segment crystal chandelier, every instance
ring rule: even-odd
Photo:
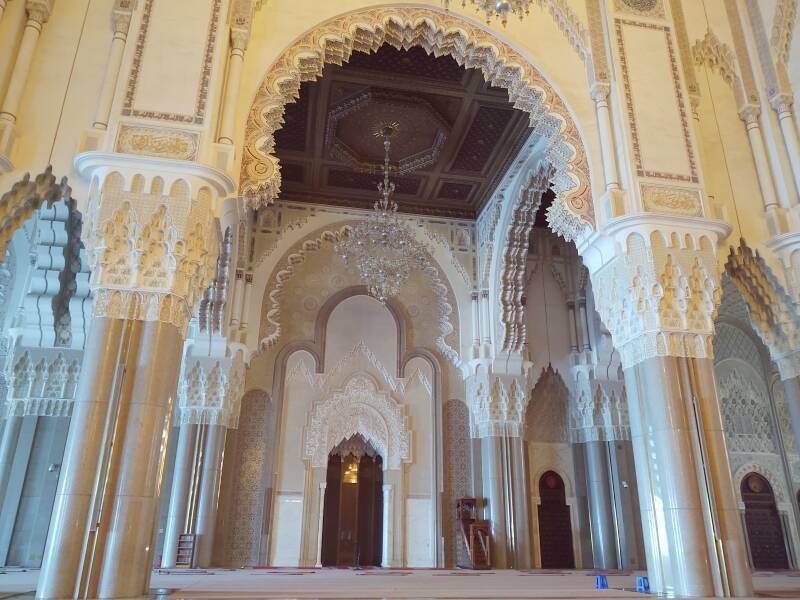
[[[391,197],[395,190],[395,184],[389,181],[389,163],[390,139],[397,131],[397,122],[380,126],[375,135],[382,138],[385,153],[382,182],[377,185],[380,197],[376,202],[369,217],[356,225],[335,245],[335,249],[345,263],[355,267],[363,284],[367,286],[370,295],[383,303],[391,296],[397,295],[414,270],[421,269],[426,265],[426,254],[423,246],[416,241],[411,230],[401,219],[397,213],[398,205]]]
[[[492,18],[499,17],[503,25],[506,25],[510,14],[518,16],[520,20],[529,14],[531,5],[534,0],[470,0],[471,4],[475,5],[476,11],[482,11],[489,23]],[[450,0],[443,0],[445,8],[449,8]],[[467,6],[467,0],[462,0],[462,6]]]

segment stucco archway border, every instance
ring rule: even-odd
[[[529,113],[534,132],[546,141],[545,158],[555,170],[552,179],[558,218],[550,226],[568,235],[595,224],[587,155],[576,125],[563,101],[544,77],[525,57],[491,33],[451,13],[430,8],[395,7],[389,6],[368,9],[336,17],[318,25],[295,41],[273,64],[258,89],[247,119],[240,180],[240,195],[246,197],[250,206],[254,208],[272,203],[279,194],[281,182],[279,161],[274,154],[274,133],[282,126],[285,105],[298,99],[301,82],[315,80],[321,76],[325,63],[340,65],[348,61],[353,51],[371,52],[386,42],[400,49],[419,46],[436,55],[449,55],[466,68],[478,68],[493,86],[505,88],[514,107]]]

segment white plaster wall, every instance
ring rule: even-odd
[[[375,355],[382,365],[386,367],[392,375],[396,375],[398,356],[397,348],[398,332],[394,319],[388,309],[375,299],[364,295],[347,298],[335,307],[329,318],[326,336],[325,357],[326,371],[332,368],[362,340]]]

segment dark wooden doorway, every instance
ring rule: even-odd
[[[323,566],[380,566],[382,558],[382,528],[383,510],[382,493],[383,477],[382,458],[361,439],[344,441],[329,456],[324,504],[321,561]]]
[[[778,512],[773,491],[768,481],[762,476],[756,473],[750,473],[744,477],[741,487],[742,498],[745,505],[745,521],[749,547],[754,569],[789,569],[789,563],[783,528],[780,516]]]
[[[556,473],[552,471],[546,471],[539,480],[539,488],[540,504],[538,508],[539,535],[541,563],[541,568],[551,568],[570,569],[575,568],[570,510],[566,502],[565,487],[562,478]]]

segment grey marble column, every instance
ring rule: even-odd
[[[594,567],[601,569],[615,569],[619,568],[617,548],[617,535],[613,509],[609,468],[609,457],[606,443],[598,441],[584,443],[586,458],[587,486],[590,515],[592,547]]]
[[[800,376],[783,379],[783,384],[791,420],[793,433],[795,440],[795,447],[800,449]]]
[[[0,441],[0,504],[1,506],[6,492],[10,474],[12,467],[23,418],[16,416],[8,416],[3,423],[3,429],[2,438]]]
[[[527,479],[527,467],[525,443],[518,437],[510,437],[508,440],[509,456],[511,464],[513,495],[513,503],[512,508],[514,515],[514,557],[513,568],[518,569],[530,569],[532,565],[532,558],[531,535]]]
[[[72,598],[76,588],[79,566],[82,559],[91,502],[95,489],[105,432],[109,402],[114,385],[124,321],[115,319],[95,318],[87,340],[67,441],[36,593],[36,598]]]
[[[113,506],[110,528],[104,554],[97,592],[98,598],[128,598],[147,594],[152,566],[152,547],[161,483],[162,464],[165,456],[172,412],[177,386],[182,340],[178,330],[173,324],[147,321],[142,324],[141,341],[132,374],[130,366],[128,375],[134,382],[131,392],[129,413],[124,428],[117,485],[107,500]]]
[[[178,540],[180,535],[186,532],[186,520],[188,511],[189,491],[193,473],[193,456],[197,425],[189,424],[182,424],[179,429],[172,484],[167,520],[164,535],[164,543],[162,555],[162,568],[175,567]]]
[[[481,437],[483,491],[486,497],[486,518],[490,521],[491,531],[491,561],[494,568],[503,569],[508,567],[508,534],[505,505],[505,485],[503,451],[503,438],[496,436]]]
[[[196,566],[203,568],[211,566],[211,558],[213,550],[222,463],[226,432],[226,428],[221,425],[208,425],[205,438],[202,468],[201,468],[195,532],[196,536]]]

